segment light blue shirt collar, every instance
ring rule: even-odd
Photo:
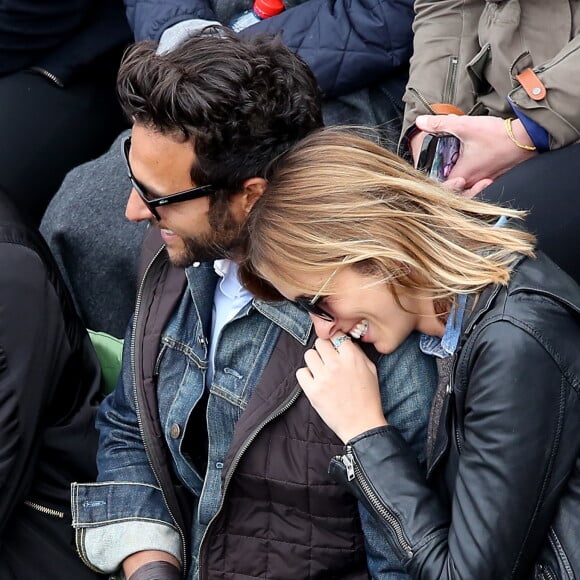
[[[467,299],[467,295],[459,295],[457,299],[456,304],[451,311],[445,327],[444,335],[440,337],[422,334],[420,338],[420,348],[423,353],[441,358],[445,358],[454,354],[458,346],[461,333],[462,324],[465,312],[465,307]]]
[[[445,329],[443,337],[436,337],[423,334],[420,338],[420,350],[426,354],[441,358],[445,358],[454,354],[458,346],[461,333],[462,324],[465,312],[465,307],[467,300],[467,295],[459,295],[455,306],[450,313]],[[506,216],[501,216],[494,225],[494,227],[502,227],[506,224],[508,220]]]

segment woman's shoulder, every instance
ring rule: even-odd
[[[558,266],[546,255],[539,250],[535,257],[523,257],[514,267],[510,281],[507,287],[508,297],[522,295],[531,297],[538,296],[549,299],[564,306],[577,314],[580,314],[580,287],[573,278]]]
[[[522,258],[515,266],[510,281],[506,287],[497,288],[493,300],[489,300],[484,312],[480,312],[477,322],[469,327],[473,346],[493,343],[510,358],[520,351],[519,344],[526,345],[526,353],[530,348],[530,340],[534,345],[536,363],[542,365],[541,357],[552,359],[572,382],[580,385],[580,286],[546,256],[539,252],[535,258]]]

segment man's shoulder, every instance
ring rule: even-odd
[[[434,357],[426,354],[420,349],[420,333],[412,332],[406,339],[394,352],[387,354],[377,353],[372,360],[376,363],[380,386],[382,392],[399,393],[405,391],[409,394],[419,394],[425,401],[429,401],[435,389],[437,380],[437,369]]]

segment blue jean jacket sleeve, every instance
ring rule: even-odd
[[[100,443],[97,457],[98,469],[98,481],[94,484],[72,484],[72,503],[73,521],[79,553],[87,565],[105,573],[115,572],[126,557],[138,551],[151,549],[167,551],[181,561],[181,547],[180,536],[166,507],[162,494],[148,460],[140,432],[134,399],[132,375],[128,350],[131,340],[127,332],[123,356],[123,368],[116,390],[101,403],[97,418],[97,426],[100,432]]]
[[[431,404],[437,382],[437,372],[434,358],[423,354],[419,348],[419,335],[413,334],[391,355],[383,355],[377,364],[384,413],[390,425],[396,427],[403,437],[411,446],[420,462],[424,462],[428,420]],[[411,580],[405,572],[400,560],[390,546],[383,527],[367,510],[360,502],[359,509],[364,533],[369,573],[374,580]]]

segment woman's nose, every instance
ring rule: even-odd
[[[310,314],[311,319],[313,322],[317,336],[323,339],[330,339],[330,337],[334,335],[337,329],[336,321],[327,321],[323,319],[316,315]]]

